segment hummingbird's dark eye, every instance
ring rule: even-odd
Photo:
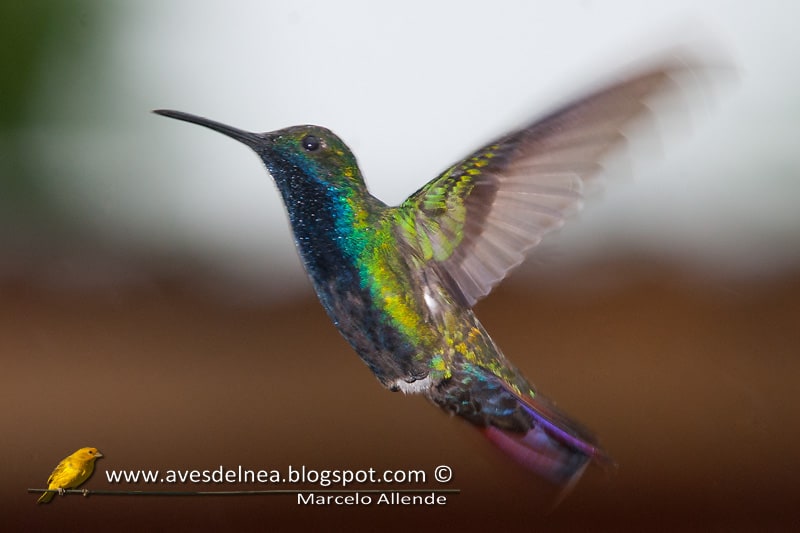
[[[315,136],[311,135],[306,135],[302,140],[302,145],[305,150],[311,152],[316,151],[320,147],[320,143],[319,139]]]

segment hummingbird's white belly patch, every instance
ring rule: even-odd
[[[417,394],[425,391],[433,385],[431,378],[429,376],[420,380],[416,380],[412,382],[408,382],[403,379],[398,379],[393,382],[390,388],[394,390],[398,389],[407,394]]]

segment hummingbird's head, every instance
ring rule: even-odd
[[[270,171],[276,177],[283,170],[290,170],[294,174],[298,169],[301,175],[317,180],[328,186],[339,188],[365,187],[354,155],[344,142],[330,130],[319,126],[304,125],[291,127],[273,132],[262,134],[267,141],[262,151],[256,148]]]
[[[298,183],[285,183],[294,180],[310,180],[326,188],[331,187],[338,189],[366,189],[353,153],[340,138],[328,129],[314,125],[295,126],[267,133],[252,133],[201,117],[177,111],[167,110],[155,110],[157,114],[204,126],[244,143],[254,150],[261,158],[280,187],[302,185]]]

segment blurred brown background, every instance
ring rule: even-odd
[[[214,530],[223,531],[328,529],[453,530],[689,530],[759,531],[789,529],[799,519],[797,477],[800,473],[798,411],[800,275],[758,284],[721,284],[683,276],[667,268],[620,261],[573,274],[592,277],[600,269],[625,270],[631,283],[584,297],[566,289],[510,283],[478,307],[480,315],[501,346],[541,388],[597,431],[620,466],[616,473],[590,468],[576,490],[551,514],[547,514],[548,489],[500,455],[471,428],[428,405],[423,399],[384,392],[336,332],[311,294],[276,307],[224,305],[170,283],[118,292],[51,293],[22,284],[4,286],[0,319],[0,348],[7,356],[4,363],[3,454],[6,463],[2,494],[3,520],[18,529],[76,531],[166,529],[174,531]],[[98,446],[105,454],[87,488],[130,490],[206,490],[291,488],[295,486],[165,485],[113,485],[104,480],[103,469],[214,468],[220,465],[272,469],[303,465],[313,468],[424,468],[430,473],[439,463],[452,466],[455,480],[446,487],[462,489],[444,508],[384,507],[300,507],[293,496],[175,497],[69,496],[40,507],[25,488],[39,488],[58,459],[84,445]]]
[[[469,531],[782,531],[800,524],[800,407],[795,382],[800,372],[800,154],[797,150],[798,75],[797,7],[791,2],[734,3],[719,7],[693,2],[538,3],[486,2],[376,4],[356,2],[236,3],[195,2],[60,0],[0,3],[0,424],[1,432],[0,524],[8,531],[293,531],[301,530]],[[654,51],[685,39],[684,20],[725,51],[741,80],[727,95],[710,94],[687,128],[661,123],[665,150],[633,150],[632,180],[620,179],[477,308],[478,315],[503,350],[545,394],[596,432],[620,467],[610,473],[592,467],[565,501],[551,513],[552,490],[497,452],[476,430],[418,399],[385,391],[336,332],[312,293],[294,253],[279,197],[252,153],[216,135],[150,115],[150,108],[175,107],[257,130],[310,122],[330,126],[351,144],[376,195],[395,203],[471,148]],[[85,488],[97,490],[204,490],[294,488],[290,486],[109,484],[104,470],[249,468],[254,469],[425,469],[449,464],[459,493],[443,507],[299,507],[294,496],[178,497],[136,496],[69,496],[40,507],[28,488],[41,488],[57,461],[81,446],[96,446],[105,454]]]

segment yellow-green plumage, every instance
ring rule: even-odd
[[[92,474],[94,470],[96,460],[104,455],[95,448],[91,447],[84,447],[63,459],[52,472],[47,481],[48,489],[69,489],[76,488],[86,481]],[[51,501],[55,493],[53,492],[44,492],[36,503],[47,503]]]

